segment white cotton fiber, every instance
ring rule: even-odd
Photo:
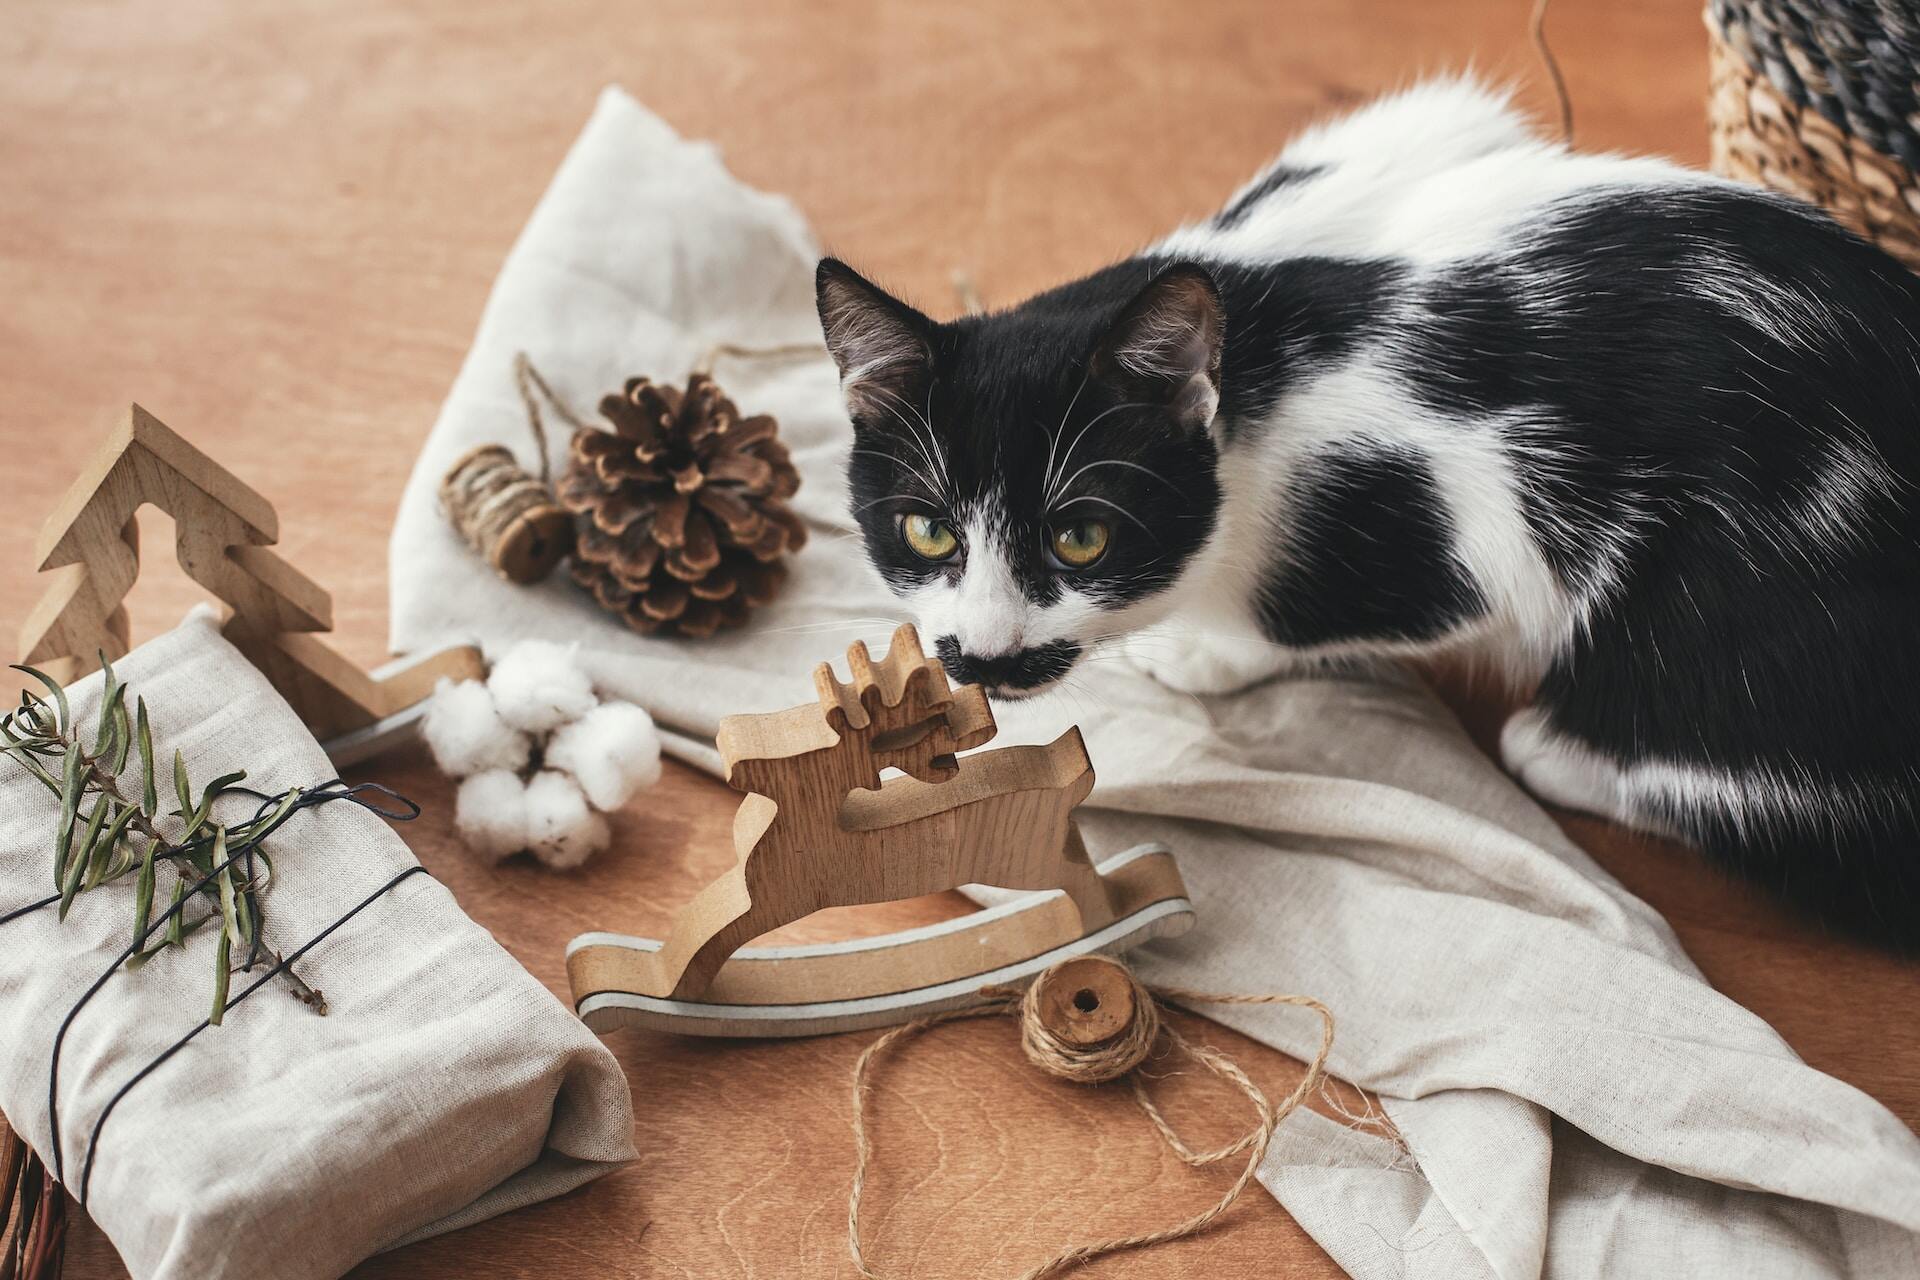
[[[438,765],[450,777],[461,778],[493,769],[518,770],[528,762],[530,745],[526,736],[501,721],[487,686],[473,679],[456,683],[443,677],[438,683],[423,718],[422,731]]]
[[[465,780],[459,788],[456,807],[456,826],[472,851],[489,861],[497,861],[529,846],[529,807],[528,786],[510,769],[495,769],[475,774]]]
[[[595,809],[610,812],[621,808],[638,788],[654,785],[661,776],[661,742],[650,715],[640,706],[624,702],[607,702],[595,708],[578,720],[560,727],[549,740],[544,757],[548,767],[572,774]]]
[[[536,856],[555,868],[575,868],[609,843],[610,833],[606,820],[589,808],[585,794],[571,777],[551,770],[541,770],[527,783],[525,792],[528,844]]]
[[[588,674],[578,664],[574,647],[545,641],[525,641],[508,650],[493,666],[487,683],[500,717],[512,727],[532,733],[543,733],[586,714],[597,702]]]

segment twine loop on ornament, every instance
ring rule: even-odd
[[[1011,1016],[1019,1019],[1023,1053],[1041,1071],[1071,1083],[1095,1084],[1126,1078],[1141,1110],[1180,1160],[1198,1168],[1248,1151],[1248,1159],[1235,1181],[1215,1203],[1193,1216],[1157,1230],[1078,1245],[1061,1250],[1021,1275],[1020,1280],[1036,1280],[1104,1255],[1182,1239],[1200,1233],[1230,1209],[1254,1177],[1276,1129],[1324,1079],[1335,1030],[1334,1014],[1321,1002],[1305,995],[1213,993],[1143,984],[1123,962],[1095,954],[1056,964],[1025,989],[987,988],[985,1004],[940,1012],[893,1029],[874,1040],[856,1060],[852,1081],[856,1167],[849,1195],[847,1244],[858,1273],[869,1280],[883,1280],[865,1261],[859,1215],[874,1144],[867,1131],[866,1102],[872,1063],[891,1046],[942,1023],[978,1017]],[[1322,1039],[1298,1086],[1276,1106],[1236,1063],[1217,1050],[1190,1041],[1162,1018],[1160,1001],[1225,1004],[1285,1004],[1311,1009],[1322,1019]],[[1254,1108],[1257,1124],[1238,1139],[1211,1151],[1196,1151],[1174,1130],[1148,1092],[1140,1068],[1163,1036],[1170,1050],[1180,1051],[1238,1089]]]

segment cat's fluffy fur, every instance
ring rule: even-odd
[[[1421,86],[1306,134],[1214,216],[1125,261],[1000,313],[938,325],[829,259],[819,273],[821,316],[855,423],[852,499],[873,560],[953,671],[1015,693],[1045,687],[1090,649],[1119,638],[1167,684],[1196,692],[1229,690],[1301,662],[1455,651],[1480,658],[1534,696],[1504,729],[1505,763],[1544,799],[1685,837],[1816,914],[1910,949],[1920,944],[1920,498],[1920,285],[1894,262],[1799,203],[1655,160],[1580,155],[1536,138],[1500,95],[1455,79]],[[1100,561],[1072,571],[1047,550],[1053,527],[1101,520],[1111,539]],[[903,544],[902,518],[939,521],[959,550],[934,563]]]

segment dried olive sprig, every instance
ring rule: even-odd
[[[62,920],[79,895],[134,874],[133,937],[143,942],[151,932],[159,868],[172,872],[172,913],[153,946],[135,946],[126,963],[131,970],[217,921],[211,1023],[222,1022],[232,972],[282,960],[264,941],[262,895],[272,875],[272,862],[262,843],[302,799],[299,787],[271,797],[241,786],[245,771],[223,774],[195,792],[183,755],[175,751],[168,786],[161,786],[145,699],[128,704],[129,690],[101,654],[105,691],[89,748],[59,682],[29,666],[16,666],[47,691],[23,690],[19,706],[0,720],[0,751],[45,785],[60,803],[53,836],[52,880]],[[222,822],[213,812],[218,799],[236,792],[262,801],[252,817],[237,823]],[[289,967],[282,970],[296,997],[324,1014],[325,1000]],[[121,779],[136,759],[137,796],[123,793]],[[207,909],[189,919],[188,893],[201,899]],[[163,790],[178,807],[161,813]]]

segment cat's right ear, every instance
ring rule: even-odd
[[[1166,406],[1183,428],[1193,431],[1206,430],[1219,406],[1225,315],[1217,287],[1210,273],[1197,264],[1181,263],[1159,270],[1122,311],[1098,345],[1093,357],[1092,373],[1120,389],[1131,400]]]
[[[825,342],[839,369],[842,390],[850,414],[855,417],[917,411],[932,376],[932,320],[891,296],[836,259],[823,259],[816,271],[816,299]]]

